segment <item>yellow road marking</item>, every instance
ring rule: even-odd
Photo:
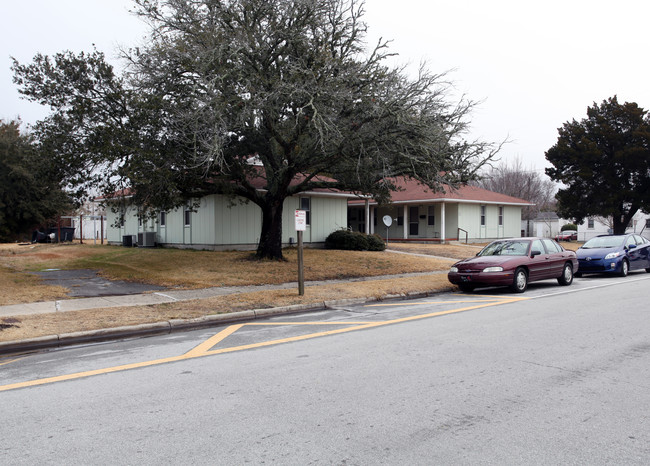
[[[208,350],[221,341],[233,333],[241,328],[245,324],[240,324],[236,325],[232,325],[223,330],[202,343],[197,346],[185,354],[185,356],[192,356],[204,354]]]
[[[481,302],[493,302],[496,300],[494,299],[476,300],[472,300],[450,301],[429,301],[425,302],[409,303],[410,306],[413,306],[429,304],[453,304]],[[379,304],[369,304],[363,307],[378,307],[395,306],[400,304],[398,303],[383,303]],[[509,298],[503,298],[505,302],[511,302]]]
[[[512,303],[529,298],[508,298],[493,300],[486,302],[482,300],[477,305],[425,314],[400,318],[386,321],[370,322],[314,322],[298,323],[294,322],[282,323],[249,323],[233,325],[228,327],[197,346],[183,355],[136,363],[122,365],[101,369],[39,379],[0,386],[0,392],[4,391],[84,378],[99,375],[187,360],[207,356],[263,347],[349,332],[410,321],[457,313],[480,308]],[[250,326],[273,325],[348,325],[344,328],[267,341],[234,347],[209,350],[214,346],[244,326]],[[7,364],[14,361],[10,361],[2,364]]]
[[[213,355],[226,353],[269,346],[275,345],[283,343],[294,342],[319,337],[333,335],[375,327],[386,325],[386,322],[370,322],[368,323],[346,328],[320,332],[274,340],[264,342],[238,346],[236,347],[224,348],[206,352],[204,355]]]
[[[17,358],[8,361],[2,362],[0,362],[0,366],[6,365],[17,361],[25,358]]]
[[[319,322],[254,322],[244,324],[250,326],[288,326],[286,325],[307,326],[313,325],[315,326],[319,325],[323,326],[330,325],[360,325],[370,323],[366,321],[345,321],[341,322],[333,321],[326,321],[322,322],[318,321]]]

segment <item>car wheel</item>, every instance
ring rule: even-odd
[[[566,263],[563,269],[562,274],[557,280],[560,285],[566,286],[571,285],[574,276],[572,266],[570,263]]]
[[[629,264],[627,260],[625,258],[622,262],[621,267],[621,271],[619,272],[619,276],[624,277],[625,277],[628,275],[629,269]]]
[[[458,285],[461,291],[466,292],[473,292],[475,288],[474,285],[464,284],[460,284]]]
[[[650,273],[650,268],[646,268],[645,271],[649,273]]]
[[[517,268],[514,275],[513,283],[510,287],[513,292],[518,293],[522,293],[527,290],[528,281],[528,277],[525,269],[521,268]]]

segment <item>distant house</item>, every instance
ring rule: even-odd
[[[533,221],[533,231],[532,235],[541,237],[552,238],[558,235],[562,226],[567,223],[569,223],[569,221],[562,219],[554,212],[547,211],[545,212],[540,212]]]
[[[244,250],[256,248],[259,242],[262,223],[262,212],[259,206],[242,198],[231,198],[223,195],[213,194],[198,199],[199,208],[193,209],[190,205],[167,212],[157,212],[155,218],[141,216],[137,206],[127,201],[123,211],[114,212],[112,208],[107,207],[107,236],[109,243],[146,246],[159,245],[186,248],[219,250],[234,249]],[[322,244],[331,232],[347,226],[347,202],[354,194],[336,190],[318,189],[285,199],[283,210],[282,242],[287,245],[297,242],[297,233],[295,229],[294,210],[307,210],[307,228],[303,235],[303,241],[307,244],[315,245]],[[109,205],[111,200],[105,200]],[[123,220],[119,221],[122,213]]]
[[[590,217],[578,225],[578,241],[586,241],[596,236],[604,234],[610,234],[613,232],[611,223],[608,219],[601,217]],[[628,233],[633,233],[640,234],[650,239],[650,215],[646,214],[639,210],[635,214],[626,231]]]
[[[444,192],[432,192],[430,188],[414,180],[401,178],[396,181],[399,190],[393,192],[391,204],[387,206],[379,206],[376,201],[355,199],[349,201],[349,225],[352,230],[378,234],[388,240],[425,241],[443,242],[451,240],[466,240],[470,242],[483,242],[498,238],[521,236],[521,221],[522,207],[533,205],[528,201],[497,193],[473,186],[464,185],[455,190],[447,186]],[[386,227],[383,220],[387,216],[391,222],[390,227]]]
[[[100,207],[98,202],[90,201],[85,203],[79,210],[73,221],[73,226],[76,228],[74,234],[76,239],[81,239],[85,241],[100,241],[106,239],[107,229],[106,215],[104,209]]]

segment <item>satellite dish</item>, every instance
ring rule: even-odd
[[[383,223],[384,223],[386,227],[390,227],[392,224],[392,219],[390,215],[385,215],[383,218]]]

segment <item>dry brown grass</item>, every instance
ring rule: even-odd
[[[567,250],[575,251],[585,243],[583,242],[558,242]]]
[[[389,243],[388,248],[394,250],[412,253],[436,256],[447,257],[460,260],[473,256],[484,247],[488,243],[482,244],[463,244],[459,243],[445,244],[431,244],[409,243]]]
[[[22,273],[18,273],[6,267],[0,265],[0,305],[13,304],[20,302],[34,302],[61,299],[65,296],[68,290],[62,287],[56,286],[44,285],[37,276]]]
[[[12,326],[0,331],[0,341],[10,341],[80,331],[101,329],[127,325],[158,322],[174,319],[189,319],[208,315],[254,309],[300,304],[316,304],[327,300],[366,297],[380,298],[387,295],[450,290],[454,288],[447,280],[446,274],[433,274],[412,277],[305,287],[305,296],[299,296],[297,290],[293,289],[246,293],[163,305],[100,309],[18,317],[4,319],[4,323]]]
[[[165,249],[128,249],[117,247],[86,245],[0,245],[0,304],[63,298],[64,289],[40,285],[37,278],[25,272],[53,268],[90,268],[100,270],[103,275],[110,278],[142,281],[169,286],[196,288],[207,286],[269,284],[296,281],[297,269],[296,249],[285,251],[287,262],[253,261],[248,252],[214,252]],[[300,304],[316,304],[327,300],[351,298],[379,298],[388,295],[428,291],[440,291],[453,288],[444,273],[428,275],[332,284],[306,287],[304,296],[300,297],[295,289],[245,293],[163,305],[102,309],[13,317],[0,319],[0,341],[19,340],[41,336],[177,319],[186,319],[241,310]],[[447,270],[450,261],[439,259],[379,252],[332,251],[307,249],[305,253],[305,276],[307,280],[321,280]],[[430,254],[444,256],[454,255],[438,245]],[[459,258],[468,256],[462,248]]]
[[[14,244],[0,244],[0,305],[60,299],[65,298],[65,288],[42,285],[37,278],[25,272],[50,268],[73,269],[87,268],[97,270],[107,278],[144,282],[168,287],[191,289],[219,286],[234,286],[287,283],[297,280],[297,249],[285,249],[286,261],[253,261],[251,252],[223,252],[165,249],[126,248],[111,246],[69,244],[65,245],[43,244],[21,246]],[[380,275],[448,270],[449,262],[441,259],[394,254],[383,252],[370,252],[305,249],[305,277],[306,281],[380,276]],[[439,245],[419,245],[434,255],[462,258],[472,256],[475,250],[463,246]]]

